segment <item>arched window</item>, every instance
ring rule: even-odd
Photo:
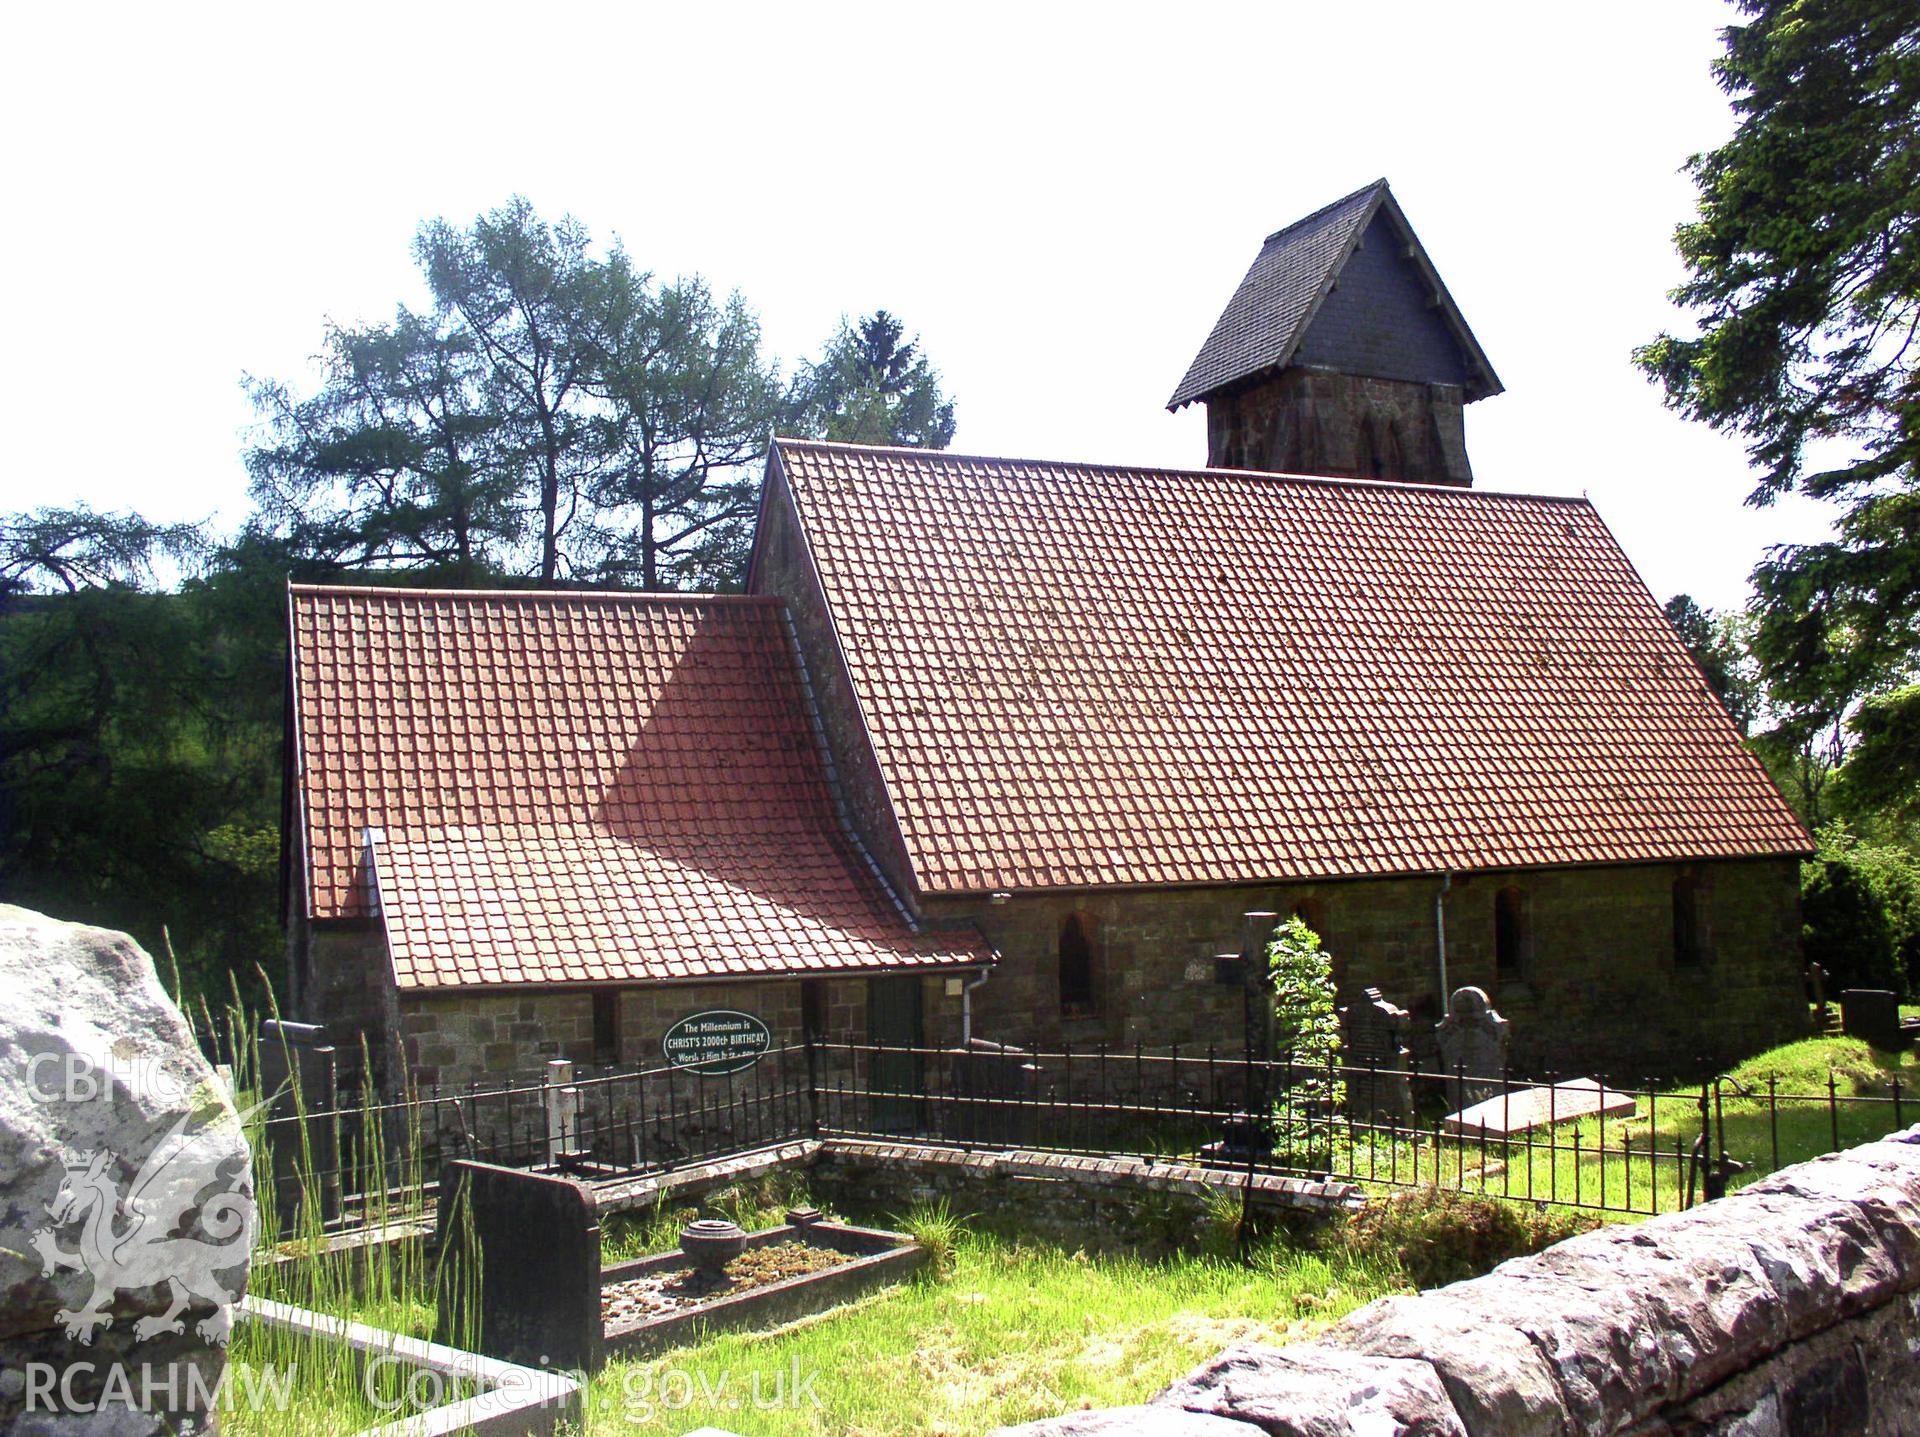
[[[1062,925],[1058,945],[1058,968],[1060,1003],[1063,1016],[1087,1016],[1095,1011],[1095,980],[1093,947],[1089,924],[1078,914],[1068,915]]]
[[[1702,887],[1699,876],[1689,867],[1676,874],[1672,888],[1673,950],[1675,967],[1698,966],[1706,961],[1707,954]]]
[[[1520,977],[1526,963],[1529,934],[1525,895],[1519,888],[1507,887],[1496,891],[1494,911],[1495,957],[1496,977],[1503,980]]]

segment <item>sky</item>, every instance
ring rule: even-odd
[[[1683,275],[1670,236],[1693,208],[1683,160],[1730,134],[1733,116],[1709,76],[1726,0],[1622,0],[1607,7],[1518,3],[854,6],[387,4],[12,7],[0,24],[0,116],[8,222],[0,226],[13,342],[0,349],[1,510],[69,502],[233,525],[245,515],[246,374],[310,385],[324,325],[377,321],[424,296],[408,245],[423,218],[465,221],[521,192],[549,217],[570,213],[661,276],[697,273],[755,306],[770,350],[789,362],[816,353],[840,316],[889,308],[917,332],[959,407],[956,452],[1181,466],[1205,463],[1203,411],[1165,412],[1165,401],[1268,232],[1384,174],[1508,391],[1468,408],[1467,445],[1480,488],[1591,497],[1659,598],[1683,590],[1718,608],[1742,602],[1748,571],[1770,545],[1819,538],[1829,512],[1808,500],[1745,508],[1753,481],[1740,443],[1671,414],[1628,359],[1634,345],[1685,321],[1664,297]]]

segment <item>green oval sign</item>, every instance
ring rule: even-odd
[[[771,1046],[771,1030],[758,1016],[733,1010],[709,1010],[687,1016],[670,1027],[662,1039],[662,1051],[669,1064],[692,1068],[704,1076],[724,1075],[751,1068]]]

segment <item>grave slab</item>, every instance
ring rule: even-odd
[[[1593,1079],[1581,1078],[1550,1086],[1533,1087],[1484,1100],[1445,1117],[1442,1130],[1451,1135],[1510,1136],[1559,1123],[1597,1115],[1614,1116],[1630,1115],[1637,1109],[1634,1096],[1612,1089],[1604,1089]]]

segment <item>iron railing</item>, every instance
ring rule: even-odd
[[[325,1224],[365,1221],[399,1194],[430,1192],[444,1163],[456,1157],[569,1172],[590,1179],[663,1170],[819,1135],[1179,1161],[1251,1173],[1286,1173],[1388,1187],[1437,1186],[1509,1199],[1626,1214],[1671,1211],[1722,1194],[1730,1183],[1893,1131],[1913,1116],[1911,1096],[1892,1073],[1883,1092],[1847,1093],[1834,1073],[1820,1092],[1782,1091],[1776,1079],[1755,1088],[1722,1076],[1693,1088],[1617,1087],[1332,1063],[1307,1065],[1216,1049],[1068,1048],[1040,1052],[817,1042],[770,1048],[749,1068],[717,1075],[679,1066],[575,1073],[563,1080],[422,1091],[398,1100],[279,1110],[260,1132],[283,1227],[303,1204],[319,1203]]]
[[[402,1206],[404,1195],[431,1193],[445,1164],[456,1159],[552,1169],[590,1178],[663,1170],[763,1147],[815,1132],[808,1048],[794,1045],[769,1049],[749,1068],[721,1075],[683,1067],[576,1069],[560,1079],[414,1090],[392,1100],[282,1090],[257,1132],[257,1180],[273,1184],[268,1209],[281,1229],[297,1227],[303,1207],[317,1203],[324,1226],[367,1221],[372,1214]]]

